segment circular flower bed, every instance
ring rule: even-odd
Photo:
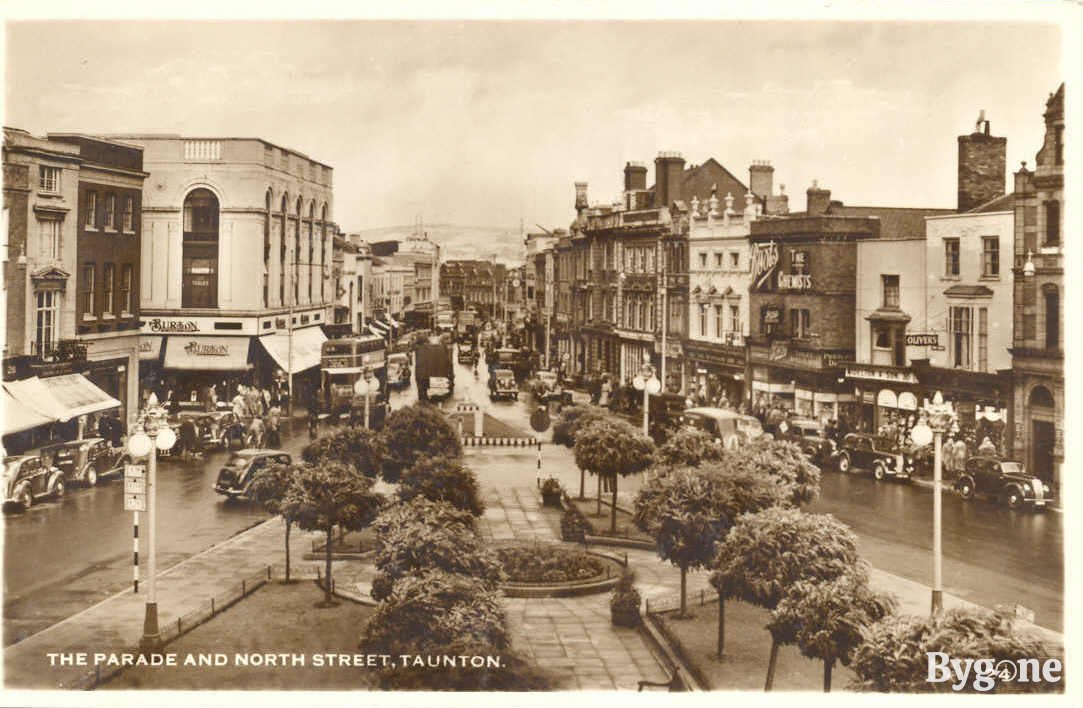
[[[553,584],[588,581],[600,577],[605,577],[606,565],[602,558],[591,554],[555,545],[507,546],[495,549],[496,554],[503,567],[509,582],[529,584]]]

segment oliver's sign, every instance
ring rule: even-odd
[[[934,333],[932,334],[905,334],[905,345],[910,346],[928,346],[935,347],[939,346],[939,335]]]

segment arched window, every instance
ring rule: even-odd
[[[300,254],[301,255],[300,243],[302,212],[303,203],[302,199],[299,195],[296,202],[296,220],[294,237],[293,264],[292,302],[296,305],[299,301]]]
[[[327,237],[327,205],[325,202],[321,208],[321,238],[320,261],[320,290],[321,302],[326,302],[327,299],[325,289],[327,278],[326,265],[327,245],[326,241]],[[352,296],[350,301],[352,304]]]
[[[182,282],[182,308],[217,308],[217,282],[219,219],[219,203],[217,197],[208,189],[198,188],[189,193],[184,200],[183,209]]]
[[[265,199],[264,235],[263,254],[263,273],[262,284],[263,306],[268,308],[269,304],[269,273],[271,241],[272,215],[271,217],[273,197],[272,190],[270,186],[266,192]]]
[[[1033,408],[1054,408],[1055,405],[1053,397],[1049,390],[1044,386],[1038,385],[1033,388],[1029,397],[1029,405]]]
[[[307,254],[308,282],[307,286],[308,296],[308,302],[311,303],[313,299],[313,290],[314,284],[313,273],[314,259],[313,255],[314,247],[314,228],[315,208],[314,201],[310,201],[308,214],[307,237],[308,242],[307,247]]]
[[[1060,349],[1060,301],[1058,288],[1051,284],[1047,284],[1043,288],[1045,315],[1045,349]]]
[[[284,193],[281,199],[280,206],[280,220],[279,239],[280,243],[279,256],[280,263],[279,276],[279,306],[286,305],[286,284],[287,262],[287,227],[288,201],[288,194]]]

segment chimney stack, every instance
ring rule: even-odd
[[[958,172],[957,209],[960,213],[969,211],[978,206],[1005,194],[1006,166],[1006,138],[990,136],[990,124],[982,109],[976,122],[974,132],[969,135],[958,136]]]
[[[575,200],[575,207],[578,215],[582,215],[583,211],[588,208],[587,192],[588,184],[587,182],[574,182],[576,195]]]
[[[749,168],[749,188],[756,197],[763,199],[773,194],[773,175],[774,169],[768,160],[754,160]]]
[[[642,190],[646,190],[647,172],[647,168],[643,163],[630,161],[626,163],[624,170],[624,190],[628,192]]]
[[[817,181],[814,180],[811,187],[807,191],[807,202],[806,211],[809,216],[819,216],[826,213],[831,203],[831,191],[828,189],[820,188]]]
[[[668,208],[672,202],[682,199],[682,179],[685,161],[680,152],[660,152],[655,160],[656,182],[656,192],[655,207]]]

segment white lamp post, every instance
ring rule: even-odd
[[[135,430],[127,442],[128,449],[134,459],[147,457],[147,482],[148,558],[147,571],[149,583],[145,610],[143,636],[139,646],[145,651],[153,652],[160,650],[161,642],[158,620],[156,589],[157,496],[156,492],[157,452],[171,449],[176,441],[176,433],[165,423],[166,411],[159,404],[157,397],[152,393],[148,399],[147,407],[141,414]]]
[[[942,437],[955,423],[955,415],[950,404],[945,403],[941,393],[937,390],[931,405],[926,405],[920,413],[921,417],[918,422],[910,432],[911,438],[915,444],[923,446],[934,441],[933,561],[933,582],[931,602],[932,614],[937,614],[943,609],[942,592],[943,587],[942,574]]]
[[[374,389],[378,383],[375,379],[369,381],[370,370],[366,367],[355,383],[354,388],[355,395],[364,396],[364,428],[369,429],[370,411],[370,396]]]
[[[644,435],[649,435],[649,395],[656,394],[661,390],[661,382],[655,375],[654,367],[649,363],[644,363],[636,377],[633,378],[633,385],[635,389],[643,391],[643,431]]]

